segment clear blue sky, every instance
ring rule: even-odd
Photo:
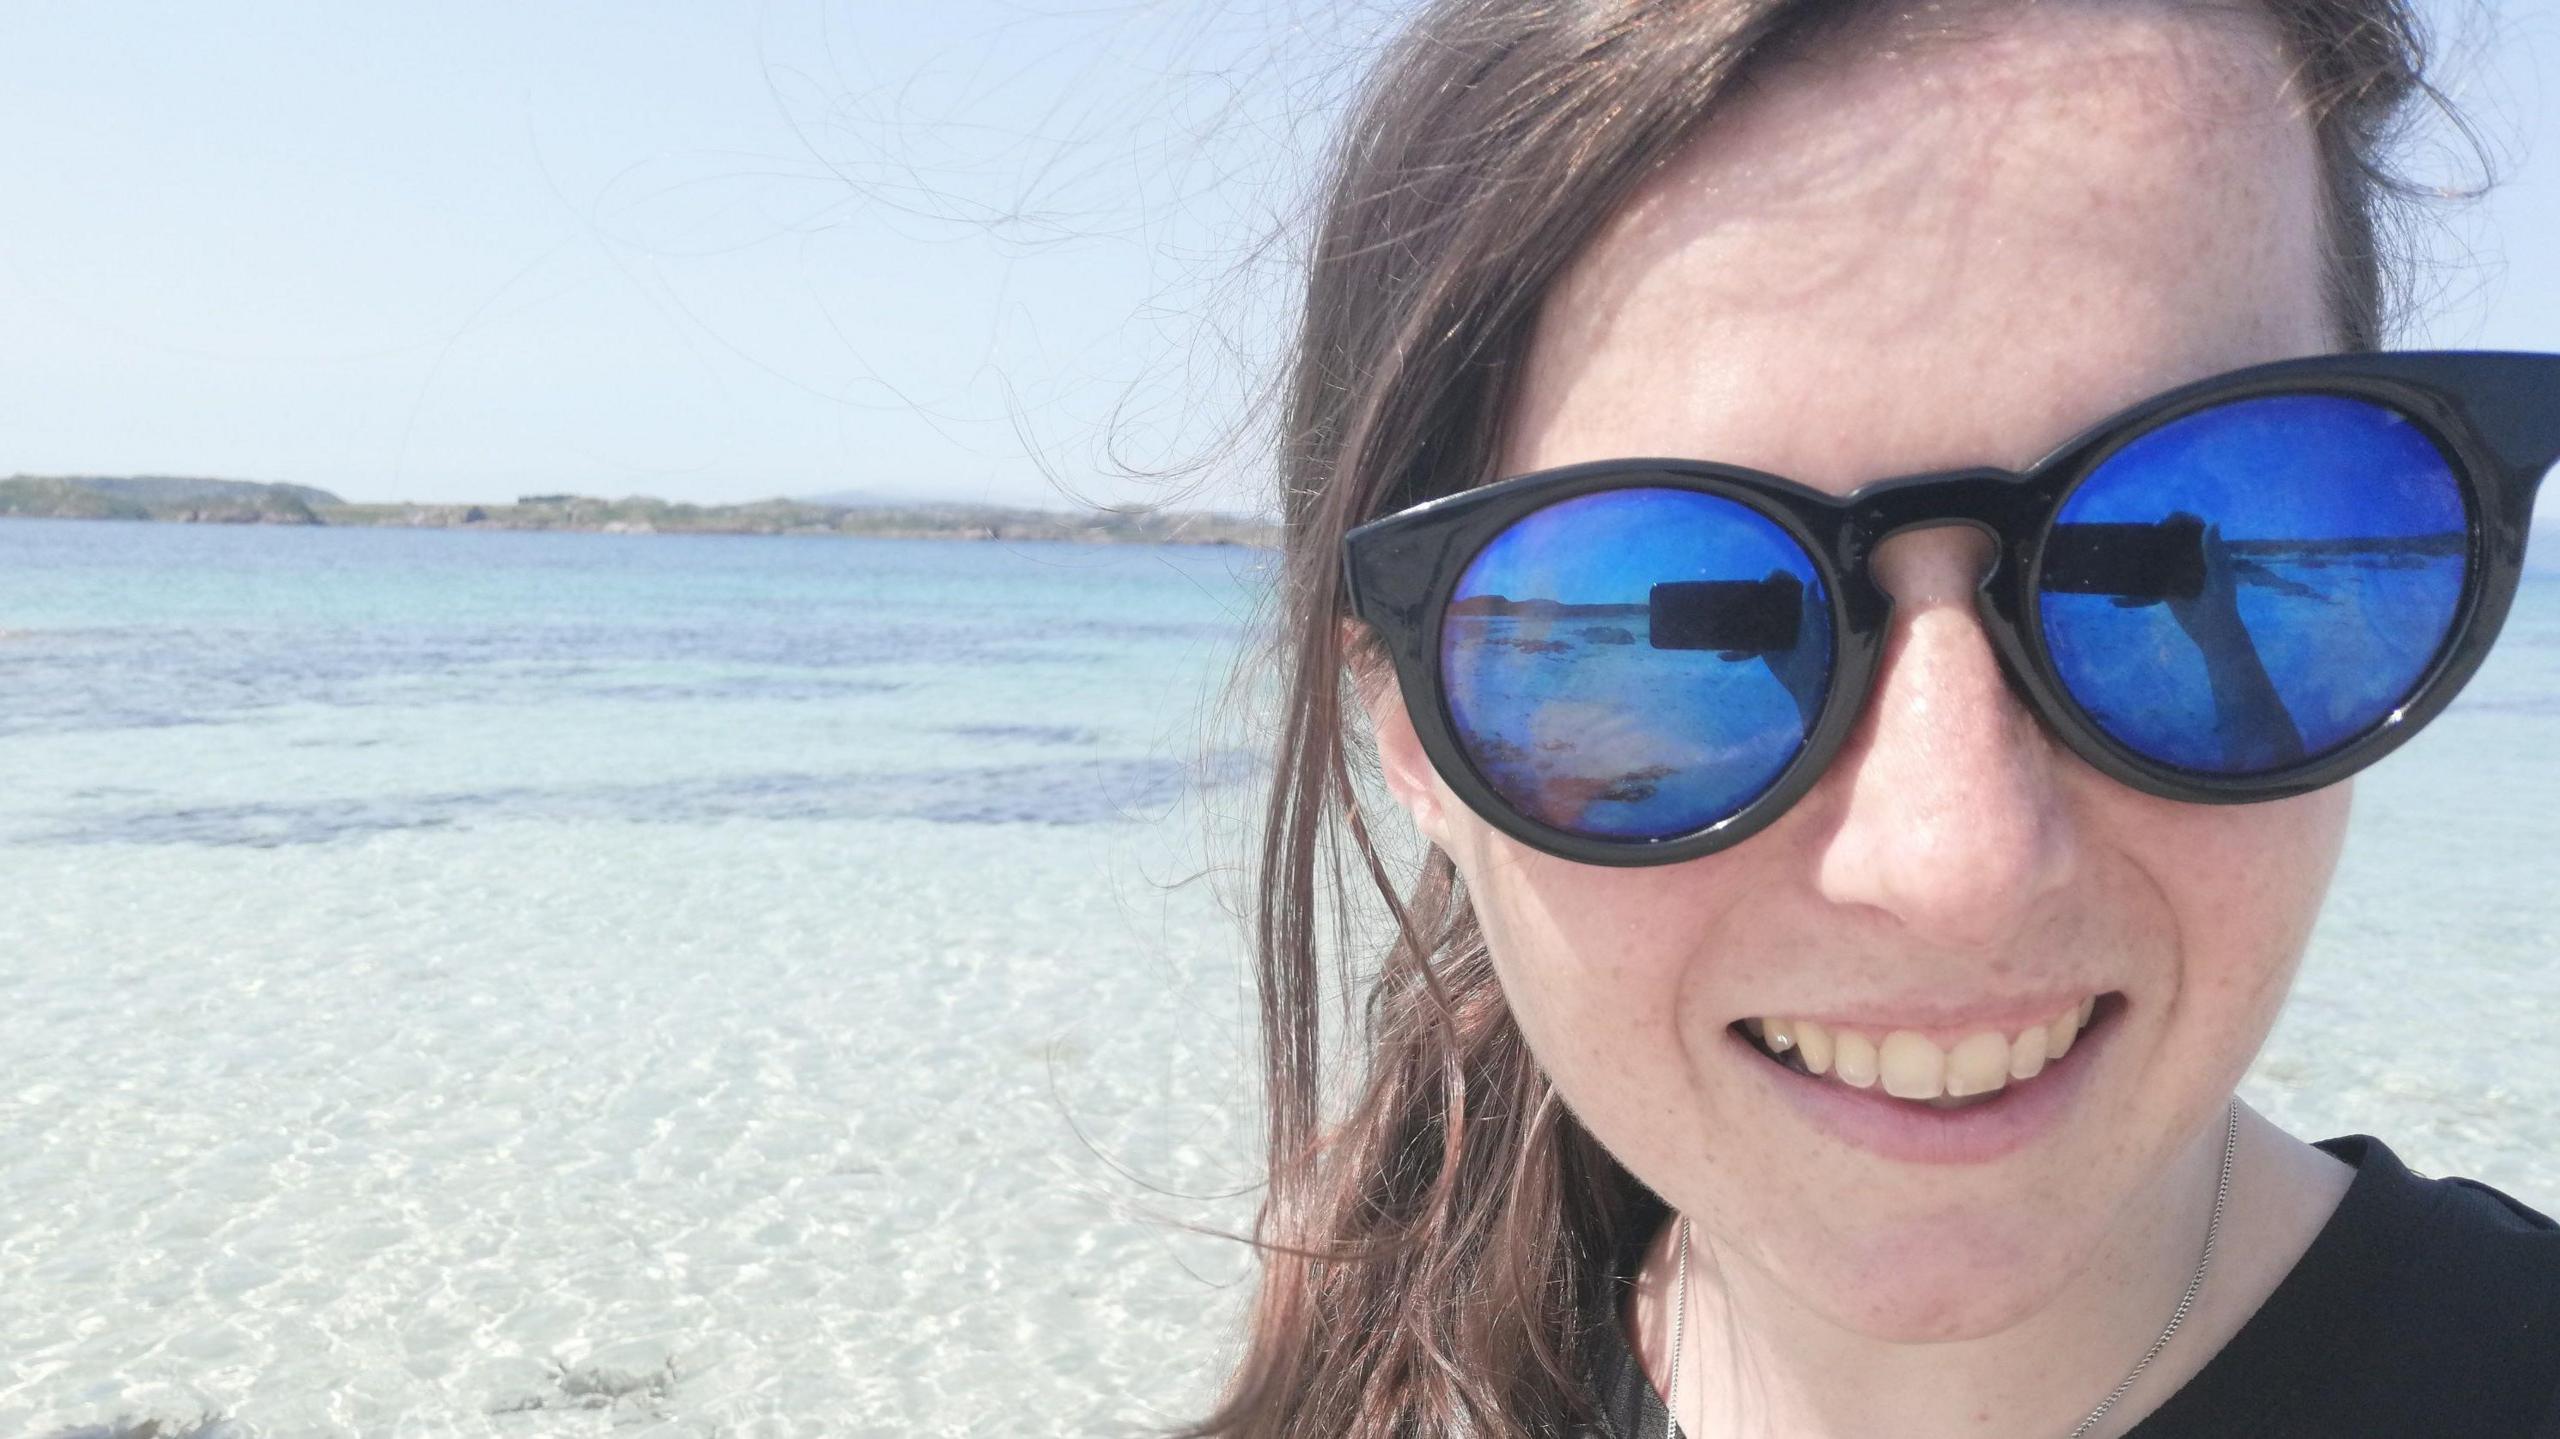
[[[1245,261],[1293,195],[1366,33],[1393,3],[1266,0],[1185,4],[1082,0],[735,0],[380,5],[274,0],[172,5],[119,0],[15,0],[0,10],[0,472],[204,474],[315,483],[356,499],[466,500],[558,489],[721,502],[843,488],[1057,504],[1039,463],[1099,499],[1168,497],[1099,473],[1105,437],[1119,435],[1142,465],[1195,451],[1235,412],[1240,379],[1277,341],[1278,261]],[[2426,0],[2448,22],[2445,78],[2502,154],[2506,187],[2455,229],[2453,250],[2472,254],[2419,343],[2560,348],[2560,0]],[[1250,504],[1239,466],[1212,480],[1200,503]]]

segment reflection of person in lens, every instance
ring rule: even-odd
[[[2306,751],[2298,730],[2237,608],[2238,571],[2217,524],[2202,528],[2202,586],[2194,596],[2170,595],[2165,599],[2170,612],[2198,650],[2207,673],[2226,763],[2235,769],[2254,771],[2300,762]],[[2169,519],[2193,522],[2195,517],[2181,513]]]
[[[1797,713],[1801,735],[1809,736],[1827,694],[1832,653],[1830,616],[1824,591],[1782,566],[1773,566],[1757,581],[1674,582],[1654,586],[1649,605],[1647,640],[1657,650],[1712,649],[1723,662],[1744,665],[1758,660],[1788,694]]]
[[[1818,642],[1818,637],[1827,635],[1831,617],[1821,588],[1803,584],[1783,569],[1773,569],[1767,578],[1768,584],[1786,583],[1798,593],[1801,609],[1794,644],[1761,653],[1772,675],[1787,690],[1797,708],[1803,733],[1810,737],[1827,691],[1831,657],[1829,646]]]

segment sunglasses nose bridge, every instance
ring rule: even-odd
[[[1983,534],[1991,545],[1990,557],[1973,580],[1977,588],[1987,588],[2015,556],[2030,526],[2023,504],[2025,478],[2011,471],[1983,467],[1906,476],[1866,486],[1851,496],[1849,567],[1891,606],[1890,590],[1874,567],[1885,543],[1899,536],[1950,527],[1962,527]]]
[[[2009,578],[2022,571],[2043,515],[2028,477],[2002,469],[1979,467],[1902,477],[1870,485],[1854,494],[1843,567],[1852,587],[1851,608],[1865,611],[1867,628],[1879,638],[1891,626],[1898,599],[1916,599],[1921,577],[1878,573],[1878,556],[1888,541],[1944,528],[1964,528],[1985,537],[1987,552],[1966,580],[1970,607],[1987,636],[2009,688],[2034,713],[2049,711],[2032,680],[2033,667],[2021,631],[2017,587]]]
[[[1997,554],[2006,552],[2022,526],[2022,499],[2028,479],[2005,469],[1950,469],[1875,482],[1851,495],[1851,533],[1860,567],[1871,566],[1878,550],[1896,535],[1960,524],[1988,535]]]

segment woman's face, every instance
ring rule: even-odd
[[[2274,1020],[2332,869],[2348,807],[2345,785],[2275,804],[2211,807],[2158,800],[2112,782],[2055,744],[2010,691],[1970,602],[1989,542],[1951,527],[1898,535],[1877,552],[1874,576],[1897,603],[1886,656],[1863,722],[1819,784],[1773,827],[1721,854],[1653,869],[1587,867],[1532,851],[1485,825],[1431,771],[1390,688],[1374,706],[1390,788],[1462,872],[1518,1024],[1577,1116],[1638,1176],[1693,1219],[1731,1277],[1757,1273],[1833,1321],[1881,1338],[1955,1338],[1994,1332],[2049,1302],[2109,1235],[2134,1223],[2192,1156]],[[2269,39],[2247,22],[2111,7],[2028,7],[1984,16],[1978,34],[1769,69],[1597,237],[1546,298],[1506,442],[1506,474],[1612,456],[1682,456],[1738,463],[1842,493],[1876,477],[1987,463],[2020,468],[2085,425],[2147,394],[2217,371],[2329,348],[2314,152]],[[1746,1020],[1815,1019],[1833,1036],[1909,1031],[1947,1051],[1974,1034],[2020,1032],[2097,995],[2096,1018],[2068,1057],[2004,1090],[1998,1122],[1783,1069],[1737,1032]]]

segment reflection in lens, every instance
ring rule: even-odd
[[[2467,512],[2454,470],[2434,442],[2408,418],[2375,402],[2323,394],[2248,398],[2186,416],[2141,436],[2108,458],[2067,496],[2048,542],[2039,595],[2043,636],[2061,679],[2084,709],[2116,739],[2149,758],[2191,770],[2230,775],[2276,771],[2332,750],[2368,731],[2409,698],[2450,632],[2466,586]]]
[[[1771,785],[1799,751],[1828,689],[1833,649],[1829,598],[1809,555],[1775,522],[1735,501],[1693,491],[1638,487],[1561,501],[1511,524],[1478,554],[1458,581],[1439,639],[1444,685],[1457,739],[1482,776],[1513,806],[1555,828],[1598,838],[1660,839],[1696,831],[1731,816]]]

